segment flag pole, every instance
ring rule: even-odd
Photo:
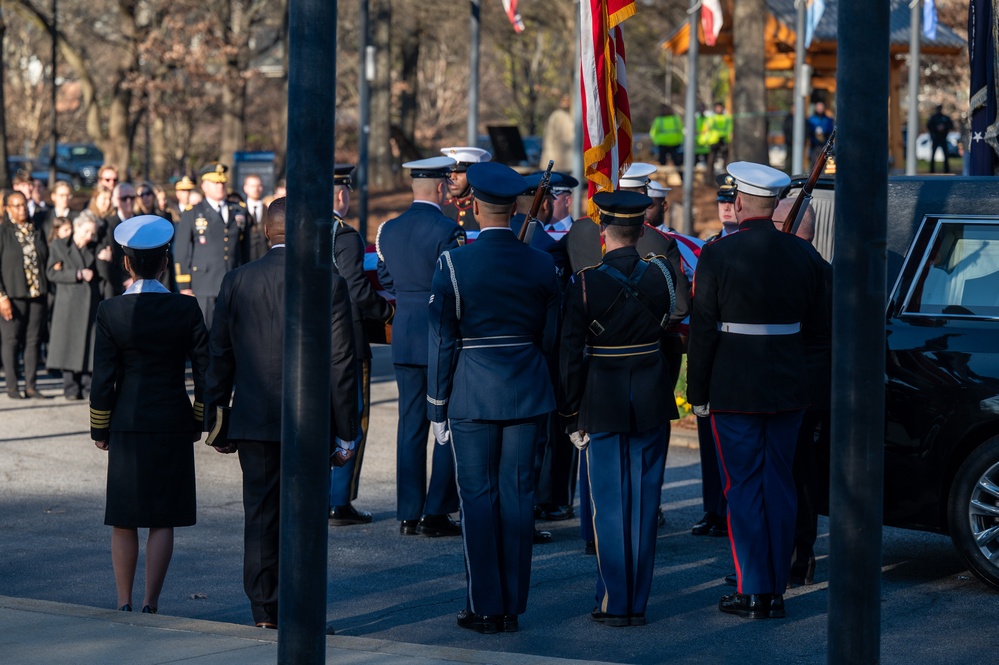
[[[907,126],[906,157],[906,175],[916,175],[917,171],[916,146],[919,129],[919,93],[921,46],[921,38],[922,0],[911,0],[910,5],[910,37],[909,60],[909,104]],[[935,155],[931,155],[932,162]]]
[[[805,59],[806,0],[795,0],[797,9],[796,24],[794,99],[793,138],[790,165],[788,169],[789,175],[794,175],[801,172],[804,161],[804,144],[805,140],[806,108],[805,98],[808,93],[808,86],[805,80],[806,72],[804,71]]]
[[[689,13],[689,43],[687,55],[687,72],[683,171],[683,218],[682,234],[693,235],[693,193],[695,156],[697,86],[698,59],[699,47],[698,26],[700,22],[701,0],[691,0]]]

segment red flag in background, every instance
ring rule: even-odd
[[[619,24],[636,13],[635,0],[582,0],[580,4],[581,46],[581,93],[583,120],[584,173],[589,182],[588,190],[590,197],[598,191],[610,191],[615,188],[622,168],[630,164],[632,132],[626,82],[625,53],[623,31]],[[591,202],[589,209],[591,219],[596,220],[596,210]]]
[[[502,0],[505,12],[512,25],[515,32],[520,34],[524,29],[524,24],[517,10],[518,0]]]

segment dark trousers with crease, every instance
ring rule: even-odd
[[[2,362],[4,367],[8,393],[17,392],[18,362],[18,353],[23,347],[25,388],[32,390],[36,389],[36,382],[42,336],[47,315],[47,296],[33,299],[10,299],[14,317],[10,322],[0,318],[0,342]]]
[[[430,423],[427,417],[427,366],[394,364],[399,396],[399,415],[397,433],[397,520],[417,520],[423,515],[440,515],[452,513],[458,510],[458,500],[452,451],[450,446],[428,443]],[[426,474],[427,445],[433,445],[433,458],[430,482],[428,488]]]
[[[724,520],[727,509],[727,503],[721,478],[721,472],[711,425],[711,419],[707,417],[697,417],[697,429],[702,480],[702,499],[704,512],[713,514]]]
[[[359,484],[359,479],[362,467],[369,424],[370,410],[370,371],[371,363],[370,359],[364,360],[359,359],[356,363],[357,367],[357,376],[361,379],[358,383],[358,395],[359,429],[358,438],[355,443],[355,452],[354,457],[341,467],[331,467],[331,476],[329,506],[333,508],[345,505],[357,499]]]
[[[278,622],[278,583],[280,468],[280,444],[276,442],[250,441],[238,441],[238,455],[243,475],[244,535],[244,590],[250,602],[254,622]]]
[[[525,612],[529,588],[534,526],[533,508],[534,504],[533,466],[535,451],[547,418],[543,415],[533,418],[511,421],[485,421],[450,419],[450,425],[461,511],[462,533],[465,555],[467,583],[467,609],[482,615],[518,615]]]
[[[598,564],[596,599],[599,611],[615,615],[644,615],[651,590],[656,549],[657,527],[666,453],[667,426],[662,426],[642,432],[620,433],[592,433],[586,451]]]

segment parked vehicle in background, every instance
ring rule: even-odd
[[[917,136],[916,147],[916,154],[917,160],[929,162],[931,157],[932,142],[928,133],[922,133]],[[947,149],[949,157],[960,157],[959,147],[961,136],[959,132],[952,131],[947,134]],[[936,157],[936,161],[943,162],[943,155],[938,151]]]
[[[75,189],[85,186],[91,186],[96,183],[99,168],[103,164],[104,156],[102,151],[95,145],[91,143],[62,143],[57,145],[56,152],[56,163],[57,171],[62,171],[68,174],[69,178]],[[35,165],[39,172],[43,170],[47,173],[50,156],[50,144],[44,144],[40,149]]]

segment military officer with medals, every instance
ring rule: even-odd
[[[695,273],[695,293],[688,350],[688,398],[698,416],[710,418],[726,488],[729,536],[737,573],[737,593],[721,597],[719,610],[745,618],[782,618],[795,530],[796,498],[792,469],[797,434],[809,399],[805,346],[828,333],[823,267],[813,247],[803,239],[778,231],[771,220],[779,192],[789,184],[788,175],[767,166],[737,161],[727,166],[738,187],[734,204],[740,231],[703,247]]]
[[[245,207],[226,202],[227,166],[213,163],[201,171],[201,183],[204,199],[182,215],[178,225],[174,245],[175,277],[180,293],[196,296],[210,329],[215,307],[215,301],[225,273],[250,261],[249,221]]]
[[[456,619],[459,626],[482,633],[511,632],[518,630],[518,616],[526,610],[532,550],[534,489],[533,460],[549,412],[556,407],[546,357],[555,341],[560,295],[553,258],[519,241],[508,225],[519,195],[525,188],[524,178],[505,165],[486,163],[472,165],[466,173],[474,195],[473,212],[482,230],[474,244],[445,251],[437,261],[429,302],[430,325],[427,409],[438,442],[452,446],[456,467],[467,576],[467,603]]]
[[[174,219],[179,220],[183,213],[192,208],[193,206],[189,201],[191,191],[195,189],[195,184],[189,176],[185,175],[174,185],[176,204],[169,207],[174,213]]]
[[[642,193],[617,191],[596,193],[592,200],[600,211],[600,232],[607,250],[602,263],[576,273],[566,292],[559,356],[563,414],[573,443],[585,453],[598,567],[596,601],[590,619],[611,626],[644,625],[654,566],[657,524],[670,420],[679,417],[672,395],[672,369],[663,346],[677,297],[675,284],[678,276],[664,256],[641,257],[636,247],[640,235],[650,232],[642,222],[652,199]]]
[[[491,161],[491,155],[488,151],[475,147],[449,147],[441,149],[442,154],[455,160],[448,184],[448,197],[442,206],[442,212],[468,231],[477,231],[479,227],[472,212],[472,196],[466,174],[468,167],[472,164]]]
[[[403,214],[382,224],[377,231],[376,244],[379,282],[396,296],[396,311],[393,319],[392,356],[399,393],[399,416],[397,434],[397,515],[402,535],[459,536],[462,528],[447,516],[458,510],[458,498],[455,483],[453,457],[448,446],[433,446],[433,461],[429,487],[427,483],[426,462],[430,422],[427,418],[428,304],[437,259],[444,251],[464,245],[465,231],[441,212],[450,172],[455,163],[452,158],[443,156],[406,163],[402,166],[410,170],[414,202]]]
[[[357,499],[370,413],[370,385],[371,351],[364,325],[365,320],[384,323],[391,319],[394,311],[392,305],[377,293],[364,272],[365,243],[358,232],[342,219],[350,207],[351,175],[355,168],[353,164],[336,164],[334,171],[333,272],[345,279],[350,297],[357,361],[359,426],[358,439],[355,443],[354,456],[342,466],[331,466],[331,477],[329,522],[333,527],[367,523],[372,520],[371,513],[354,509],[352,502]]]

